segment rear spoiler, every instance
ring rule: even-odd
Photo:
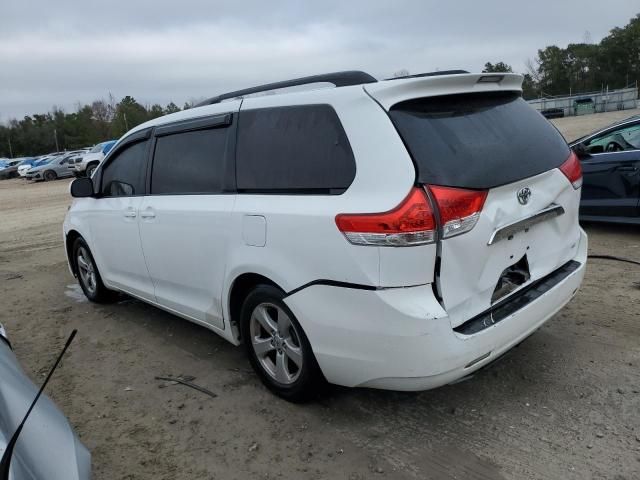
[[[364,90],[387,110],[397,103],[407,100],[426,97],[468,93],[504,91],[522,92],[523,75],[508,73],[487,73],[485,74],[456,74],[405,79],[394,79],[363,85]]]

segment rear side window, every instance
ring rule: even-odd
[[[104,167],[102,173],[102,187],[101,192],[103,196],[113,197],[124,196],[143,195],[145,190],[145,175],[147,154],[148,140],[144,140],[127,146],[115,154]]]
[[[569,156],[568,146],[556,129],[517,94],[502,93],[465,94],[417,99],[400,103],[391,108],[390,116],[413,157],[417,171],[417,181],[421,183],[482,189],[496,187],[538,174],[560,166]]]
[[[151,194],[161,194],[220,193],[223,189],[223,182],[225,170],[225,160],[229,128],[215,128],[203,130],[188,131],[157,137],[151,176]]]
[[[306,105],[250,110],[241,112],[239,126],[236,159],[237,188],[240,192],[340,194],[346,190],[354,179],[356,169],[354,157],[345,133],[335,111],[329,105]]]

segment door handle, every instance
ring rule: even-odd
[[[147,208],[140,213],[140,217],[146,219],[152,219],[156,217],[155,211],[153,209],[149,208]]]
[[[127,218],[136,218],[137,214],[136,210],[132,208],[128,208],[130,209],[125,210],[124,217]]]
[[[633,166],[622,166],[617,168],[617,171],[624,172],[634,172],[638,171],[638,168]]]

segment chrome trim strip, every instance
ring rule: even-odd
[[[564,208],[559,205],[554,204],[531,216],[505,225],[495,230],[491,236],[487,244],[491,245],[512,235],[518,232],[529,228],[532,226],[550,219],[564,214],[565,212]]]

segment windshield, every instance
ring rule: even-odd
[[[35,163],[34,166],[46,165],[47,164],[51,162],[52,158],[43,158]]]
[[[103,147],[103,144],[97,144],[88,152],[91,153],[96,153],[101,151]]]

